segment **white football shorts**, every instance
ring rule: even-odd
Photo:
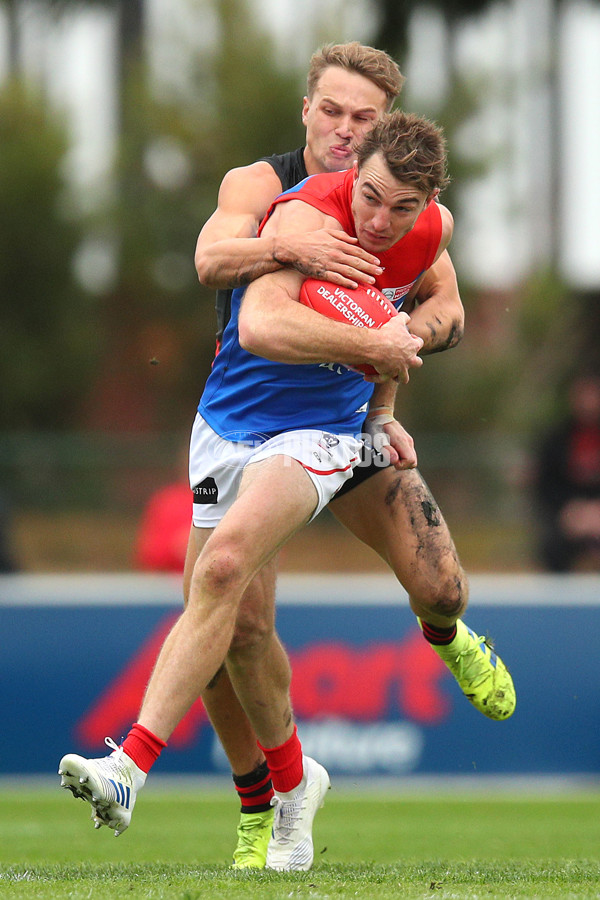
[[[236,499],[244,466],[280,454],[296,460],[302,465],[316,488],[319,499],[310,521],[317,516],[352,474],[353,467],[361,460],[361,443],[352,436],[333,434],[319,430],[300,430],[285,432],[265,441],[259,438],[253,443],[228,441],[217,434],[198,413],[193,424],[190,445],[189,474],[193,497],[193,523],[197,527],[214,529]]]

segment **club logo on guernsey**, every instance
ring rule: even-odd
[[[218,501],[218,488],[214,478],[209,476],[193,488],[193,504],[216,504]]]
[[[382,288],[381,291],[387,299],[395,305],[397,309],[401,309],[402,303],[397,301],[403,301],[403,299],[406,296],[413,286],[415,282],[414,281],[409,284],[401,287]]]

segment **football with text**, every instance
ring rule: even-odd
[[[379,328],[397,315],[397,311],[391,302],[375,287],[368,285],[361,285],[354,289],[347,289],[326,281],[312,278],[304,281],[301,287],[299,300],[302,304],[338,322],[358,327]],[[352,367],[364,374],[376,374],[376,370],[371,366],[366,364]]]

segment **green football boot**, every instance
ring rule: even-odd
[[[261,869],[265,867],[268,844],[271,836],[274,816],[274,810],[272,808],[266,811],[257,813],[242,813],[237,830],[238,842],[233,856],[234,862],[232,868],[237,869]]]
[[[430,644],[432,648],[445,663],[453,674],[465,695],[474,706],[488,718],[499,721],[506,719],[512,715],[516,706],[516,694],[512,678],[507,668],[494,651],[493,645],[489,639],[477,635],[460,620],[456,621],[457,635],[449,645],[438,645]]]

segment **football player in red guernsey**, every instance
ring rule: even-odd
[[[193,568],[188,604],[163,644],[138,717],[123,743],[108,757],[90,760],[70,753],[59,762],[64,786],[91,802],[97,824],[109,824],[118,834],[128,826],[138,789],[178,723],[227,659],[229,677],[264,754],[274,786],[275,814],[265,865],[278,870],[308,869],[313,861],[312,823],[329,787],[329,775],[319,763],[303,755],[293,719],[289,694],[289,663],[270,641],[229,652],[236,629],[272,633],[272,603],[248,609],[244,591],[292,535],[317,515],[350,477],[360,458],[360,426],[374,388],[349,366],[366,363],[376,367],[379,381],[391,400],[397,380],[406,376],[424,342],[407,330],[408,317],[402,312],[378,329],[352,327],[328,318],[297,302],[304,276],[297,271],[284,269],[263,276],[233,294],[232,315],[199,406],[192,439],[190,467],[200,486],[215,485],[210,512],[194,513],[195,526],[213,527]],[[423,268],[443,253],[452,233],[452,217],[434,201],[446,181],[444,140],[440,130],[424,119],[398,112],[382,117],[360,145],[356,170],[336,176],[318,175],[276,204],[259,240],[317,228],[346,227],[389,264],[392,271],[378,274],[395,289],[410,284],[408,296],[416,292]],[[445,571],[457,572],[456,554],[442,563],[444,582],[420,594],[417,562],[421,556],[407,523],[406,534],[395,538],[413,550],[397,549],[393,569],[406,588],[424,631],[473,704],[490,718],[501,720],[512,714],[516,702],[512,679],[499,657],[458,618],[467,604],[463,591],[449,592]],[[389,501],[400,491],[395,464],[369,480],[387,479],[368,514],[374,532],[370,543],[382,552],[390,524]],[[404,441],[391,421],[389,457],[400,468]],[[442,518],[427,496],[431,529],[444,529]],[[442,549],[432,534],[432,554]],[[418,500],[423,516],[426,497],[421,493]]]

